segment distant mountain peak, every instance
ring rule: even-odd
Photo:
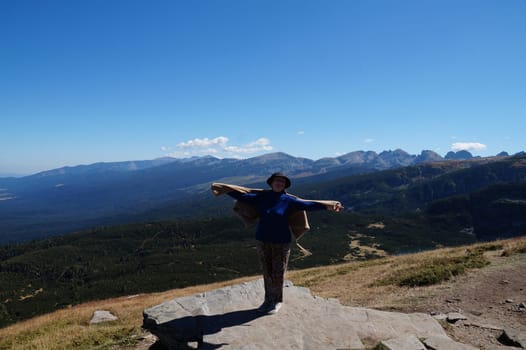
[[[473,158],[473,155],[468,151],[465,150],[461,150],[456,152],[451,151],[446,154],[445,159],[450,160],[465,160]]]
[[[414,161],[415,164],[419,163],[430,162],[435,162],[444,160],[444,158],[437,153],[431,150],[423,150],[420,155],[417,156]]]
[[[185,158],[171,158],[174,159],[176,161],[185,163],[186,162],[205,161],[211,161],[220,160],[220,159],[214,156],[210,155],[206,155],[202,156],[193,156]]]
[[[295,157],[291,155],[284,152],[271,152],[273,153],[268,153],[258,156],[252,158],[267,159],[272,159],[272,160],[284,158],[295,158]]]
[[[299,159],[303,159],[301,158],[292,156],[292,155],[282,152],[275,152],[271,153],[268,153],[246,159],[244,160],[250,163],[262,163],[271,162],[282,161],[284,162],[291,161]]]
[[[382,151],[379,155],[379,156],[386,155],[408,155],[410,154],[401,149],[396,149],[394,150],[388,150]]]

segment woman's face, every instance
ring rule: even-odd
[[[280,177],[275,177],[272,182],[272,190],[276,192],[280,192],[284,191],[286,185],[286,181],[284,178]]]

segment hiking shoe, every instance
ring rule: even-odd
[[[277,302],[279,303],[272,304],[270,308],[268,309],[267,314],[274,314],[278,313],[279,309],[282,307],[282,303],[281,302]]]
[[[268,301],[265,300],[257,309],[259,312],[264,313],[266,314],[272,307],[272,303]]]

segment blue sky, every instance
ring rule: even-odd
[[[414,155],[427,148],[444,155],[451,150],[467,149],[477,156],[494,155],[503,150],[514,153],[525,149],[526,111],[526,0],[427,1],[357,0],[306,1],[206,0],[171,1],[95,0],[56,1],[0,0],[0,174],[26,174],[63,166],[125,160],[150,159],[169,155],[179,157],[210,154],[220,157],[249,157],[276,150],[313,159],[360,150],[380,151],[401,148]]]

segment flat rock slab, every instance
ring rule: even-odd
[[[447,314],[447,321],[454,323],[460,320],[467,320],[467,317],[457,312],[452,312]]]
[[[386,340],[388,341],[382,341],[381,343],[386,350],[426,350],[426,348],[415,335],[409,335],[402,337]]]
[[[424,339],[424,343],[428,348],[436,350],[478,350],[478,348],[473,346],[460,343],[456,342],[449,338],[445,337],[432,336]]]
[[[284,304],[277,315],[263,315],[256,310],[264,298],[263,280],[259,280],[231,286],[196,295],[174,299],[148,309],[144,310],[143,327],[157,336],[162,344],[170,349],[186,348],[187,344],[198,344],[200,349],[292,349],[357,349],[365,349],[365,345],[375,345],[381,341],[413,335],[417,338],[440,337],[448,337],[438,322],[428,315],[420,313],[407,314],[344,306],[335,299],[327,299],[313,296],[307,288],[295,287],[287,280],[284,289]]]

